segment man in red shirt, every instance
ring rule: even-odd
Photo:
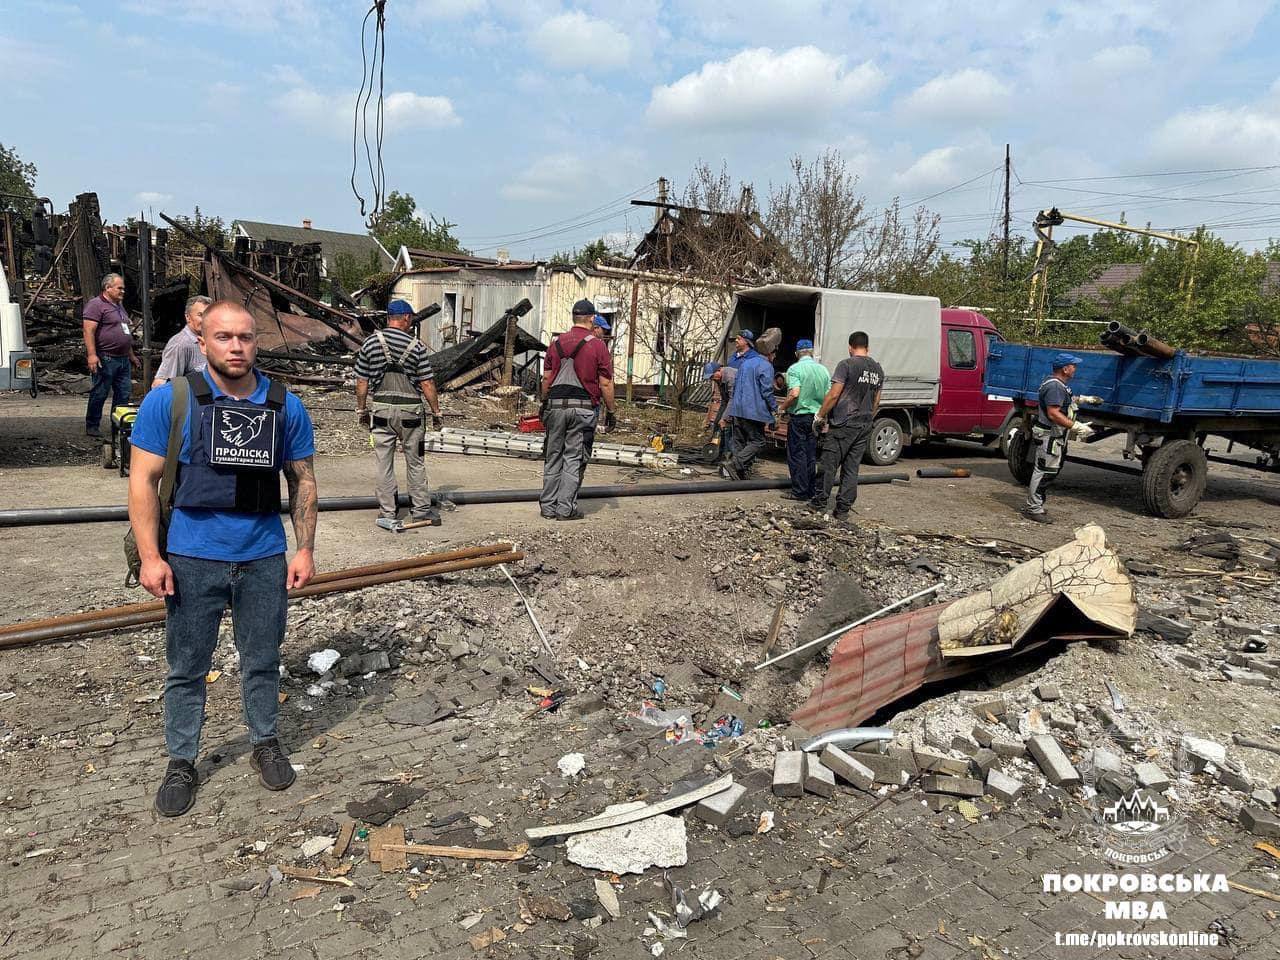
[[[577,508],[578,492],[581,486],[602,402],[606,408],[605,431],[613,430],[616,420],[612,360],[607,347],[591,330],[596,311],[591,301],[584,299],[574,304],[572,311],[573,329],[556,337],[546,355],[543,381],[545,442],[543,491],[540,500],[541,515],[546,519],[577,520],[585,516]]]

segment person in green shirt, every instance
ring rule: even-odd
[[[781,411],[789,413],[787,432],[787,459],[792,488],[782,495],[785,499],[801,501],[811,500],[815,492],[815,479],[817,436],[814,430],[813,421],[831,384],[830,373],[813,356],[813,340],[801,338],[796,345],[797,360],[786,372],[787,395],[781,406]]]

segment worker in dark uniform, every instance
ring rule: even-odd
[[[884,377],[883,369],[869,354],[869,338],[864,331],[856,331],[849,336],[849,356],[837,365],[831,385],[813,421],[813,429],[819,433],[829,425],[822,449],[822,469],[819,488],[809,507],[818,512],[825,512],[838,471],[841,476],[833,516],[837,520],[846,520],[856,499],[860,464],[870,438],[871,426],[878,409]]]
[[[1065,352],[1054,355],[1052,375],[1039,387],[1036,422],[1032,429],[1032,437],[1036,445],[1035,462],[1029,486],[1028,499],[1022,511],[1027,518],[1040,523],[1052,523],[1045,509],[1046,490],[1057,477],[1066,456],[1069,432],[1075,424],[1070,414],[1074,398],[1069,383],[1075,374],[1080,357]]]
[[[605,407],[605,431],[612,430],[617,423],[612,361],[607,346],[593,332],[596,310],[591,301],[584,299],[574,304],[572,311],[573,328],[556,337],[547,352],[543,382],[545,439],[544,482],[540,502],[541,515],[548,520],[579,520],[584,516],[577,508],[578,492],[582,483],[601,404]]]

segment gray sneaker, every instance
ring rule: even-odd
[[[1021,513],[1025,518],[1034,522],[1044,524],[1053,524],[1052,518],[1044,510],[1034,511],[1023,507]]]
[[[196,769],[190,761],[179,759],[171,759],[168,764],[164,779],[156,794],[154,801],[155,810],[161,815],[167,817],[181,816],[190,810],[194,803],[199,780]]]
[[[254,746],[250,762],[252,769],[259,774],[261,783],[268,789],[274,791],[284,790],[295,782],[296,773],[289,759],[280,748],[277,740],[273,738],[264,741]]]

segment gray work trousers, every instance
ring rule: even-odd
[[[1058,475],[1065,458],[1067,447],[1067,437],[1062,429],[1052,429],[1037,425],[1033,430],[1032,435],[1037,442],[1037,450],[1030,483],[1026,509],[1033,513],[1044,513],[1047,491]]]
[[[543,516],[568,517],[577,510],[578,493],[582,483],[589,454],[588,445],[594,434],[598,411],[588,408],[573,408],[551,407],[546,410],[543,418],[545,435],[544,483],[539,505]]]
[[[862,458],[866,451],[871,434],[871,421],[851,421],[839,426],[831,425],[824,439],[821,458],[822,473],[815,484],[816,494],[812,503],[825,510],[839,471],[839,482],[834,514],[840,516],[847,514],[857,499],[858,478]]]
[[[424,436],[425,411],[420,407],[407,407],[403,409],[378,408],[374,411],[372,435],[375,458],[376,480],[375,492],[380,506],[380,517],[393,519],[398,515],[397,502],[398,489],[395,470],[396,448],[403,449],[406,466],[407,483],[411,502],[411,520],[424,519],[431,505],[424,459],[421,449]]]

